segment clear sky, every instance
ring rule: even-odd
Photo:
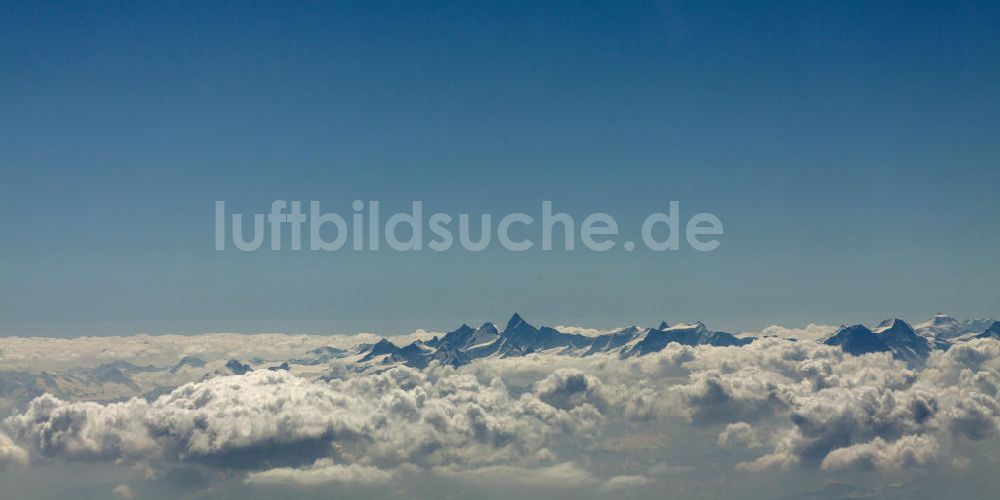
[[[4,2],[0,19],[0,334],[66,335],[219,329],[305,331],[373,330],[392,333],[507,317],[516,310],[535,323],[605,326],[701,319],[716,328],[738,330],[778,324],[870,322],[892,315],[920,321],[938,310],[961,316],[1000,316],[1000,139],[1000,7],[996,2],[735,2],[528,2],[321,2],[291,6],[281,2],[100,3]],[[713,252],[464,252],[215,252],[213,202],[220,199],[243,213],[261,212],[275,199],[314,200],[345,214],[354,199],[377,199],[390,211],[421,199],[429,212],[538,212],[542,199],[575,216],[601,210],[615,215],[624,232],[636,231],[646,215],[677,199],[686,215],[709,210],[725,223],[721,247]]]

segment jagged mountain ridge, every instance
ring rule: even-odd
[[[969,320],[960,322],[941,313],[930,320],[921,324],[916,328],[897,318],[891,318],[883,321],[877,327],[870,329],[860,324],[842,327],[818,341],[828,345],[838,345],[850,354],[861,355],[876,352],[891,352],[895,358],[905,361],[912,366],[921,365],[934,350],[946,350],[954,343],[967,341],[979,338],[1000,338],[1000,322],[993,321],[991,327],[980,333],[962,333],[965,329],[981,326],[986,320]]]
[[[701,322],[669,325],[665,322],[654,328],[628,327],[594,336],[563,332],[554,328],[533,326],[515,313],[501,332],[489,321],[478,328],[464,325],[442,336],[400,347],[385,339],[366,350],[358,361],[358,369],[400,364],[422,368],[435,361],[456,367],[482,358],[521,356],[537,352],[582,356],[609,353],[623,357],[640,356],[660,351],[672,343],[691,346],[703,345],[739,347],[753,342],[756,337],[737,337],[730,333],[710,330]],[[985,320],[956,321],[941,314],[922,324],[938,324],[947,339],[941,338],[927,329],[919,330],[899,318],[887,319],[872,329],[862,325],[845,326],[818,340],[824,344],[840,346],[845,352],[855,355],[889,351],[894,357],[914,366],[921,365],[933,350],[946,350],[952,343],[987,337],[1000,338],[1000,322],[993,322],[989,330],[979,333],[949,337],[953,332],[979,325]]]
[[[753,338],[738,338],[730,333],[711,331],[702,323],[670,325],[663,321],[657,328],[643,328],[632,326],[596,336],[588,336],[577,333],[567,333],[547,326],[535,327],[515,313],[501,332],[489,321],[477,329],[464,324],[454,331],[427,341],[417,341],[403,347],[396,346],[391,341],[384,339],[367,351],[357,362],[362,365],[399,364],[421,368],[435,360],[448,365],[459,366],[480,358],[521,356],[542,351],[569,355],[586,356],[598,353],[615,353],[622,357],[641,355],[661,350],[671,342],[686,345],[741,346],[752,342]]]

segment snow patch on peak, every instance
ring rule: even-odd
[[[912,330],[909,324],[898,318],[890,318],[880,322],[878,326],[872,329],[872,332],[877,333],[882,333],[886,331],[895,329]]]
[[[636,328],[635,326],[625,327],[619,327],[608,329],[598,329],[579,326],[557,325],[552,328],[562,333],[582,335],[588,337],[594,337],[606,334],[624,331],[630,328]]]

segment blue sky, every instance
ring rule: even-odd
[[[536,323],[606,325],[701,319],[718,328],[749,329],[771,324],[870,322],[890,315],[919,320],[939,310],[959,316],[998,316],[1000,173],[1000,8],[994,3],[867,2],[677,3],[358,3],[284,5],[280,3],[80,4],[4,3],[0,24],[0,334],[68,335],[217,329],[307,331],[377,330],[389,333],[454,326],[455,321],[504,320],[515,309]],[[242,253],[213,251],[213,202],[221,199],[242,213],[261,212],[275,199],[315,200],[346,214],[354,199],[378,199],[388,211],[421,199],[430,212],[537,212],[543,199],[572,214],[611,212],[625,231],[636,231],[646,215],[678,199],[687,215],[706,210],[720,216],[726,232],[716,252],[432,252]]]

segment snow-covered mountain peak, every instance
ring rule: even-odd
[[[913,329],[909,324],[902,320],[894,317],[884,320],[876,327],[872,329],[872,332],[877,333],[881,333],[892,330],[901,330],[905,331],[907,330],[912,331]]]

